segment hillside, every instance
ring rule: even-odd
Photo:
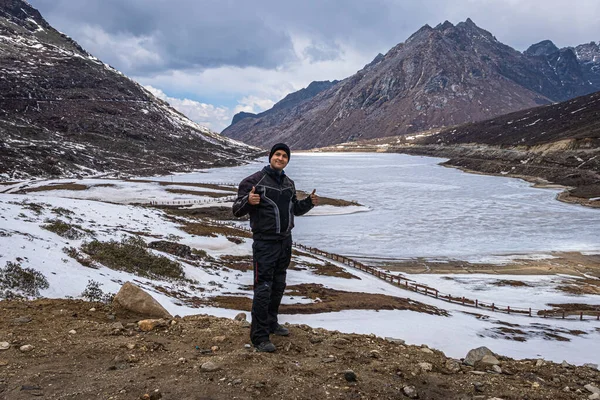
[[[193,122],[108,65],[88,53],[71,39],[57,31],[44,20],[40,13],[24,0],[0,0],[0,131],[0,180],[34,177],[90,175],[117,172],[132,174],[166,173],[205,167],[235,165],[258,154],[258,149],[227,139]]]
[[[223,131],[224,135],[249,143],[266,147],[276,142],[283,141],[298,149],[316,148],[345,142],[416,133],[420,131],[487,119],[499,115],[565,100],[600,90],[600,64],[597,55],[600,51],[595,43],[569,48],[559,49],[550,42],[534,45],[523,53],[501,43],[489,32],[468,19],[456,25],[446,22],[433,28],[426,25],[382,56],[378,56],[361,70],[310,99],[287,110],[269,110],[260,117],[242,119]]]

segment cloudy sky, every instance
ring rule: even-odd
[[[306,87],[311,81],[342,79],[356,72],[377,55],[404,41],[424,24],[434,26],[447,20],[455,24],[469,17],[479,26],[491,32],[500,41],[522,51],[532,44],[549,38],[560,48],[600,40],[600,1],[595,0],[243,0],[29,0],[56,29],[69,35],[91,53],[139,82],[196,121],[219,132],[229,124],[233,115],[238,111],[259,112],[269,108],[288,93]]]

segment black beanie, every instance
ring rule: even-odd
[[[290,149],[289,148],[286,144],[282,143],[276,143],[272,148],[269,155],[269,163],[274,153],[278,150],[283,150],[287,153],[288,157],[288,161],[290,159],[291,155]]]

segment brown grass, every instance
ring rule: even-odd
[[[217,235],[222,235],[232,237],[238,237],[251,238],[252,234],[249,232],[234,228],[229,226],[215,225],[210,225],[206,223],[185,223],[179,227],[187,233],[194,235],[210,237],[217,237]]]
[[[330,205],[339,207],[350,206],[361,206],[358,202],[332,198],[324,197],[319,196],[319,205]],[[309,193],[303,191],[297,190],[297,196],[299,199],[303,199],[309,195]]]
[[[231,193],[221,193],[202,191],[189,190],[181,189],[165,189],[165,191],[170,193],[177,194],[185,194],[199,196],[204,196],[214,198],[219,198],[224,197],[231,196]]]
[[[219,190],[229,191],[233,193],[238,190],[229,186],[225,186],[214,184],[210,184],[187,182],[169,182],[148,180],[132,179],[131,182],[152,183],[157,183],[161,186],[173,186],[171,185],[194,187],[207,188]]]
[[[87,190],[88,186],[80,184],[70,183],[63,184],[54,184],[48,185],[32,188],[26,188],[17,192],[20,193],[26,193],[46,191],[57,190],[72,190],[74,191]]]
[[[343,268],[335,265],[329,262],[327,262],[324,264],[301,262],[303,263],[296,263],[295,261],[291,261],[289,269],[298,270],[303,270],[302,265],[310,268],[311,272],[317,275],[330,276],[347,279],[360,279],[360,278],[348,272]]]
[[[280,306],[280,314],[313,314],[353,309],[368,310],[408,310],[436,315],[447,316],[447,311],[408,299],[378,294],[348,292],[325,288],[321,285],[313,284],[302,284],[287,287],[286,295],[307,297],[314,300],[319,299],[320,301],[310,304],[285,304]],[[244,296],[217,296],[209,300],[210,304],[219,307],[250,311],[252,306],[252,299]]]
[[[505,286],[518,287],[528,287],[532,286],[524,282],[515,280],[499,280],[494,282],[493,281],[492,285],[497,286],[501,286],[501,287]]]
[[[252,261],[252,256],[242,256],[224,255],[220,257],[220,258],[224,265],[228,268],[244,272],[253,270]]]

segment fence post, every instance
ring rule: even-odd
[[[475,302],[475,308],[478,308],[478,299],[476,299]]]
[[[583,312],[580,312],[580,320],[583,320]]]
[[[531,313],[531,308],[529,308],[529,316],[531,317],[532,316]]]
[[[492,311],[495,311],[495,303],[492,303]]]
[[[435,292],[435,297],[438,298],[438,295],[439,293],[437,289]]]
[[[507,311],[509,315],[510,313],[510,306],[507,306]]]
[[[462,305],[465,305],[465,298],[463,295],[462,300]]]
[[[565,319],[565,312],[563,309],[562,314],[562,319]]]
[[[449,293],[448,298],[448,300],[451,304],[452,300],[452,297]]]

